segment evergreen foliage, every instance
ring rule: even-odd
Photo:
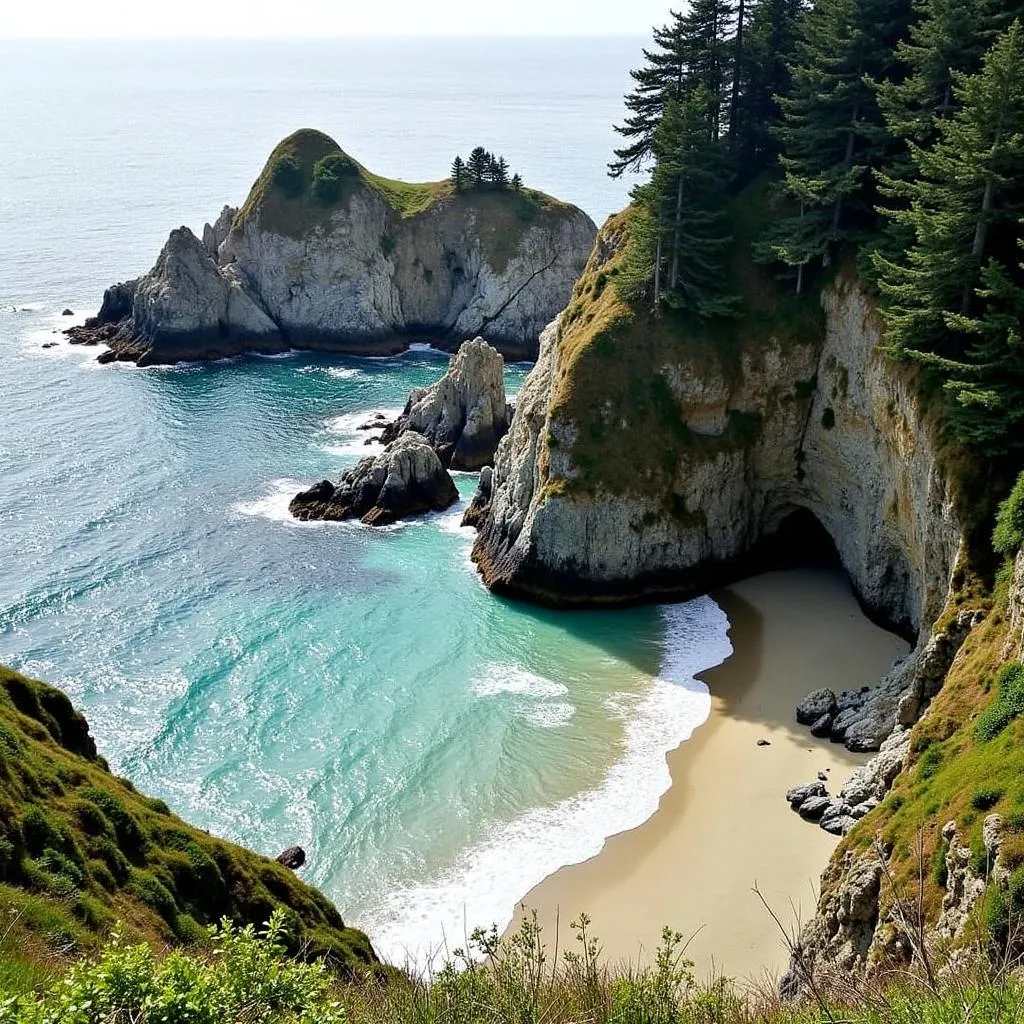
[[[908,143],[917,175],[901,182],[890,180],[890,191],[904,203],[890,215],[914,239],[901,259],[875,254],[881,292],[888,301],[884,313],[888,349],[893,356],[921,362],[943,394],[948,418],[957,438],[990,455],[1003,455],[1024,446],[1016,427],[1024,418],[1024,360],[1020,348],[1024,298],[1024,270],[1021,266],[1020,242],[1024,236],[1020,216],[1024,209],[1024,33],[1016,20],[984,58],[982,69],[971,77],[955,72],[952,95],[957,108],[953,114],[937,121],[937,139],[930,148]]]
[[[723,225],[727,195],[722,185],[728,158],[726,145],[715,132],[719,101],[701,85],[683,100],[670,102],[654,135],[653,150],[656,162],[651,181],[634,190],[634,201],[643,214],[634,239],[634,263],[627,272],[636,288],[653,280],[652,300],[656,312],[663,303],[705,319],[733,313],[739,300],[729,292],[726,259],[731,240]]]
[[[473,149],[468,158],[464,161],[461,156],[456,156],[453,162],[451,172],[451,180],[456,193],[471,189],[481,189],[485,188],[504,189],[511,187],[520,192],[522,186],[522,179],[518,173],[510,177],[510,169],[507,160],[502,156],[496,156],[480,145]]]
[[[793,214],[782,219],[769,234],[761,251],[762,258],[777,260],[796,271],[798,293],[803,290],[807,268],[816,262],[828,266],[840,245],[874,223],[870,169],[879,166],[886,154],[887,135],[871,79],[888,78],[895,65],[894,49],[909,20],[908,0],[819,0],[801,21],[801,31],[789,94],[779,99],[784,117],[777,134],[782,146],[780,161],[784,174],[784,192],[794,206]]]

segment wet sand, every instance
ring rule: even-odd
[[[734,654],[725,664],[700,675],[712,691],[712,711],[708,721],[668,757],[673,783],[654,815],[640,827],[610,838],[595,859],[557,871],[528,894],[519,909],[536,908],[551,946],[558,921],[560,949],[573,942],[568,925],[581,911],[590,915],[608,961],[651,962],[665,924],[691,938],[687,952],[700,979],[716,973],[753,982],[778,976],[788,958],[779,930],[752,890],[755,883],[787,926],[812,914],[820,875],[838,840],[793,814],[783,797],[790,787],[814,780],[820,770],[829,774],[829,792],[836,793],[852,769],[866,759],[827,741],[816,740],[794,721],[795,704],[810,690],[826,685],[837,691],[875,683],[908,648],[905,642],[872,624],[861,612],[843,575],[835,571],[810,569],[765,574],[713,595],[729,616]]]

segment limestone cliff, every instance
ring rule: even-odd
[[[595,226],[582,211],[532,190],[470,190],[456,194],[448,182],[412,185],[375,176],[343,153],[334,141],[319,132],[303,129],[278,145],[239,212],[226,207],[213,225],[207,225],[201,242],[187,227],[173,231],[154,268],[142,278],[109,288],[99,317],[70,333],[73,341],[110,345],[104,357],[148,364],[223,357],[245,351],[278,352],[294,347],[356,353],[399,351],[416,336],[442,343],[481,335],[514,358],[534,357],[538,334],[567,301],[593,242]]]
[[[569,307],[542,334],[540,358],[519,396],[513,422],[474,504],[475,560],[493,590],[555,604],[607,603],[691,594],[750,571],[778,552],[798,553],[812,516],[827,534],[867,610],[918,639],[913,652],[867,693],[838,709],[830,729],[853,750],[879,752],[822,805],[831,831],[846,835],[823,877],[819,910],[802,932],[785,988],[805,992],[807,975],[904,968],[919,939],[947,950],[987,932],[986,942],[1006,932],[1008,916],[1024,909],[1024,754],[1023,696],[1024,556],[1017,559],[1013,581],[992,589],[971,577],[962,500],[914,381],[880,354],[881,326],[873,302],[851,273],[840,274],[803,305],[756,279],[756,268],[745,266],[748,315],[733,324],[699,330],[665,313],[654,319],[621,299],[616,288],[628,242],[628,218],[618,216],[605,225]]]
[[[743,568],[796,510],[808,510],[825,527],[865,606],[912,634],[927,628],[944,606],[961,539],[950,489],[937,467],[935,448],[911,387],[878,356],[879,324],[870,301],[855,281],[844,276],[823,291],[824,322],[805,317],[798,328],[755,315],[735,328],[736,337],[717,340],[674,334],[670,325],[634,314],[608,294],[616,267],[621,222],[613,221],[605,229],[567,312],[544,332],[538,363],[524,387],[509,434],[497,452],[490,509],[474,550],[486,582],[497,591],[558,603],[599,603],[694,592]]]

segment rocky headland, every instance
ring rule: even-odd
[[[294,348],[361,354],[398,352],[419,337],[441,345],[480,335],[514,358],[534,358],[540,330],[563,308],[590,250],[597,229],[581,210],[530,189],[455,191],[450,181],[417,185],[381,178],[347,156],[331,138],[314,130],[300,130],[277,145],[241,209],[224,208],[214,224],[205,225],[202,240],[186,227],[173,230],[150,273],[107,289],[98,316],[67,333],[74,343],[108,345],[100,360],[129,360],[142,365],[222,358],[246,352],[279,353]]]
[[[943,741],[970,725],[963,712],[935,711],[979,644],[1020,655],[1020,614],[1013,638],[990,600],[969,585],[970,524],[965,521],[954,450],[944,443],[912,374],[890,363],[881,352],[882,328],[873,300],[851,269],[836,274],[810,299],[782,296],[746,261],[748,316],[709,332],[649,315],[618,295],[615,285],[630,245],[628,213],[606,223],[567,309],[543,331],[537,364],[519,395],[513,421],[467,517],[479,529],[473,556],[487,585],[496,592],[556,606],[606,605],[694,595],[764,568],[824,552],[843,566],[865,612],[913,642],[913,649],[875,686],[835,693],[825,677],[796,711],[799,723],[855,752],[878,752],[848,780],[814,780],[789,792],[790,804],[804,817],[845,839],[824,877],[818,914],[805,928],[786,986],[803,992],[808,969],[866,970],[900,960],[898,900],[882,881],[909,872],[911,843],[897,843],[905,798],[889,799],[891,791],[910,793],[911,775],[935,730]],[[961,889],[977,902],[987,883],[977,874],[964,882],[966,844],[952,821],[928,833],[921,856],[947,860],[951,885],[926,927],[950,936],[967,928]],[[986,824],[986,847],[996,848],[995,825]],[[1011,597],[1024,587],[1024,567],[1019,566]]]

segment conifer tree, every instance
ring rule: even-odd
[[[653,46],[643,50],[644,66],[629,73],[635,84],[633,91],[624,98],[628,114],[623,123],[615,127],[615,131],[626,140],[626,145],[614,151],[615,159],[609,165],[609,175],[619,178],[623,173],[642,169],[651,160],[654,133],[661,120],[667,101],[681,98],[688,64],[689,53],[683,34],[683,15],[671,10],[669,23],[653,30]]]
[[[509,177],[508,173],[509,169],[507,161],[502,155],[496,158],[492,158],[489,174],[490,179],[498,188],[507,188]]]
[[[511,189],[516,192],[520,192],[523,187],[523,182],[520,174],[517,172],[513,174],[510,183]]]
[[[875,253],[880,288],[889,305],[883,311],[890,354],[920,361],[942,382],[953,424],[961,438],[992,454],[1012,444],[1005,427],[1024,403],[1024,361],[1020,358],[1020,289],[1024,279],[1019,260],[1020,215],[1024,205],[1024,32],[1016,20],[985,56],[981,70],[973,76],[954,73],[952,93],[956,112],[937,123],[937,141],[928,149],[909,143],[917,174],[901,184],[898,192],[906,205],[892,216],[915,240],[901,261]]]
[[[479,189],[483,185],[493,158],[482,146],[477,146],[472,150],[467,163],[468,173],[474,187]]]
[[[691,0],[688,11],[681,22],[680,31],[682,50],[686,60],[682,78],[682,94],[678,99],[700,86],[704,89],[708,105],[712,138],[717,139],[721,133],[721,120],[726,101],[726,89],[732,75],[733,44],[730,34],[733,28],[735,9],[734,0]]]
[[[908,0],[819,0],[801,21],[801,37],[789,96],[779,98],[784,117],[778,134],[784,150],[780,158],[785,174],[784,190],[798,211],[778,224],[761,251],[797,270],[797,291],[803,288],[805,267],[818,260],[827,263],[835,246],[849,237],[851,229],[872,212],[869,169],[880,162],[886,149],[882,118],[870,80],[887,76],[894,59],[894,47],[909,18]]]
[[[800,21],[806,7],[806,0],[755,0],[746,17],[742,50],[737,45],[737,59],[734,71],[734,85],[738,86],[738,100],[730,130],[741,173],[749,178],[774,161],[779,147],[775,134],[782,117],[777,97],[788,94],[790,83],[790,65],[794,60]]]
[[[635,282],[652,285],[655,311],[663,304],[706,319],[734,313],[738,299],[729,292],[726,260],[731,240],[723,224],[726,195],[721,185],[729,159],[725,141],[713,137],[717,113],[715,102],[703,86],[698,86],[688,97],[669,102],[652,142],[656,163],[650,182],[634,190],[634,201],[643,211],[632,237],[637,261],[631,270]]]
[[[461,192],[463,187],[466,170],[465,164],[461,156],[457,155],[453,162],[451,172],[451,179],[456,192]]]

